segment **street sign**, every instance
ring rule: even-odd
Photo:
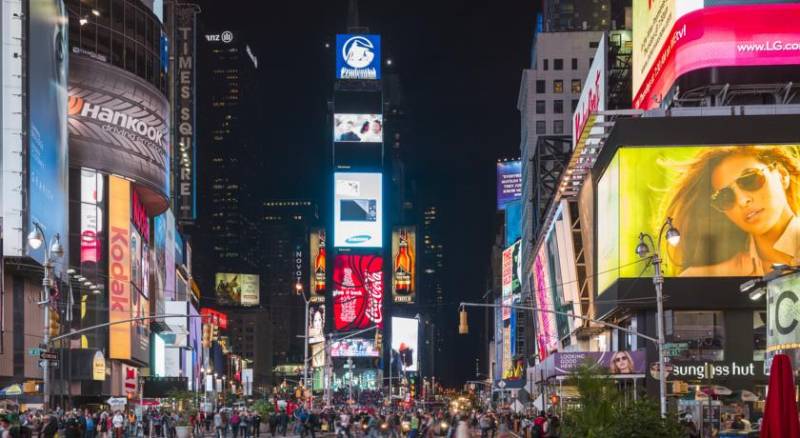
[[[28,351],[29,356],[38,356],[41,354],[42,350],[34,347],[35,348],[30,348]]]
[[[49,362],[49,366],[52,368],[58,368],[59,366],[59,361],[57,360],[50,360],[48,361],[44,360],[40,360],[39,363],[38,362],[40,368],[44,368],[45,362]]]
[[[57,360],[58,358],[58,354],[54,352],[48,351],[41,351],[39,357],[43,360]]]
[[[665,356],[672,357],[680,356],[689,349],[689,344],[684,342],[682,343],[664,343],[663,346]]]

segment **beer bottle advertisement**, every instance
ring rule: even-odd
[[[395,303],[413,303],[416,290],[416,262],[415,253],[416,233],[414,227],[401,227],[393,228],[392,237],[392,295]]]
[[[310,237],[310,253],[309,251],[310,272],[311,302],[317,303],[321,303],[325,301],[326,285],[326,254],[325,241],[326,237],[324,229],[320,228],[311,230]]]

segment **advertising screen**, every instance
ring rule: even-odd
[[[311,294],[310,301],[316,303],[320,303],[325,301],[326,285],[326,240],[325,230],[321,228],[311,230],[309,243],[310,253],[310,270],[309,279]]]
[[[791,65],[800,64],[800,35],[796,23],[800,22],[800,3],[783,0],[744,1],[694,0],[633,0],[633,108],[649,109],[657,106],[679,76],[694,70],[712,67]]]
[[[134,312],[132,306],[131,277],[130,230],[131,192],[130,181],[110,175],[109,180],[109,242],[109,322],[121,321],[131,319]],[[125,322],[109,326],[109,358],[129,360],[132,358],[132,341],[133,335],[131,322]]]
[[[407,372],[414,372],[418,371],[418,335],[419,321],[413,318],[391,317],[392,330],[392,339],[391,346],[393,359],[398,361],[402,371]]]
[[[324,341],[325,313],[325,308],[324,304],[311,306],[309,309],[309,328],[308,333],[309,339],[309,343],[318,343]]]
[[[383,246],[382,235],[383,224],[382,217],[382,173],[362,173],[338,172],[333,175],[335,180],[334,195],[334,246],[339,247],[366,247],[379,248]]]
[[[416,231],[414,227],[394,227],[392,234],[392,295],[394,303],[413,303],[415,298],[416,288]]]
[[[65,110],[67,103],[67,44],[66,9],[62,0],[30,0],[29,5],[29,19],[21,20],[28,23],[26,44],[28,48],[27,56],[19,56],[27,61],[28,141],[28,188],[28,232],[34,229],[34,223],[39,223],[47,236],[60,235],[65,254],[69,254],[68,243],[67,205],[68,199],[67,119]],[[40,263],[44,261],[45,250],[41,250],[29,251],[29,255]],[[60,271],[69,266],[65,258],[64,263],[56,263],[56,269]]]
[[[162,203],[152,208],[158,212],[166,209],[169,192],[169,107],[166,96],[143,79],[122,69],[78,55],[71,55],[69,67],[69,94],[68,109],[69,155],[70,165],[90,167],[106,173],[120,175],[136,181],[138,186],[146,187],[162,196],[147,196],[148,202],[158,201]]]
[[[502,294],[504,298],[514,296],[518,296],[521,291],[521,262],[520,257],[521,241],[517,241],[503,251],[502,256]]]
[[[379,357],[379,352],[376,348],[373,340],[365,339],[346,339],[342,340],[334,341],[331,346],[331,357]]]
[[[521,200],[507,202],[505,209],[505,245],[510,246],[522,237],[522,230],[521,226],[522,222],[522,212],[523,208]]]
[[[334,319],[334,328],[338,331],[345,331],[368,328],[374,325],[383,328],[383,292],[384,288],[383,271],[383,260],[380,256],[339,254],[335,257],[334,264],[332,291]]]
[[[338,34],[336,37],[336,79],[349,79],[374,80],[381,79],[381,48],[379,35],[366,35]]]
[[[91,266],[95,268],[102,259],[102,237],[104,220],[103,216],[104,192],[104,176],[91,169],[81,169],[81,227],[80,250],[80,260],[82,271]]]
[[[770,281],[767,286],[767,310],[766,349],[767,357],[771,358],[776,354],[787,354],[791,356],[795,365],[800,355],[800,331],[797,327],[800,323],[800,315],[797,310],[797,304],[800,299],[800,274],[794,273]]]
[[[645,232],[656,237],[668,217],[682,236],[676,246],[664,244],[662,248],[665,277],[719,277],[760,276],[770,271],[773,262],[778,261],[789,264],[800,255],[800,222],[797,217],[800,207],[800,148],[796,145],[751,145],[723,146],[704,146],[627,147],[619,149],[598,183],[598,230],[598,272],[603,273],[597,292],[602,293],[618,278],[632,278],[653,274],[636,253],[640,233]]]
[[[537,307],[548,309],[555,309],[553,295],[551,291],[552,281],[550,274],[549,260],[547,254],[547,249],[544,244],[540,249],[534,261],[533,270],[533,279],[534,283],[532,286]],[[540,357],[543,359],[547,357],[550,352],[557,350],[558,346],[558,338],[556,320],[555,316],[551,313],[537,312],[537,331],[536,335]]]
[[[352,142],[383,143],[383,122],[381,114],[334,114],[334,142]]]
[[[521,199],[522,193],[522,170],[521,161],[520,160],[510,161],[497,162],[497,167],[496,171],[497,177],[497,210],[504,210],[509,202]]]
[[[215,294],[218,303],[222,305],[245,306],[257,306],[260,302],[260,279],[259,275],[246,274],[240,273],[216,273],[215,280]]]

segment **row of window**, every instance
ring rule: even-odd
[[[552,127],[552,134],[564,134],[564,120],[553,120]],[[546,134],[546,121],[542,120],[537,120],[535,125],[536,135],[542,135]]]
[[[552,93],[564,93],[564,80],[560,79],[552,80]],[[580,94],[582,90],[582,83],[580,79],[571,79],[571,93],[576,94]],[[542,94],[546,93],[546,80],[536,80],[536,94]]]
[[[552,100],[552,113],[557,114],[564,114],[564,100],[560,99]],[[546,102],[545,100],[536,100],[536,114],[547,114]],[[578,103],[578,99],[571,99],[571,112],[575,111]]]
[[[553,58],[553,70],[560,71],[564,69],[564,59],[560,58]],[[546,71],[549,70],[550,64],[549,59],[545,58],[541,60],[542,64],[542,70]],[[571,58],[571,70],[578,70],[578,58]]]

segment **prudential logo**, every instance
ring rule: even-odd
[[[380,37],[377,35],[337,35],[337,79],[380,79]]]

